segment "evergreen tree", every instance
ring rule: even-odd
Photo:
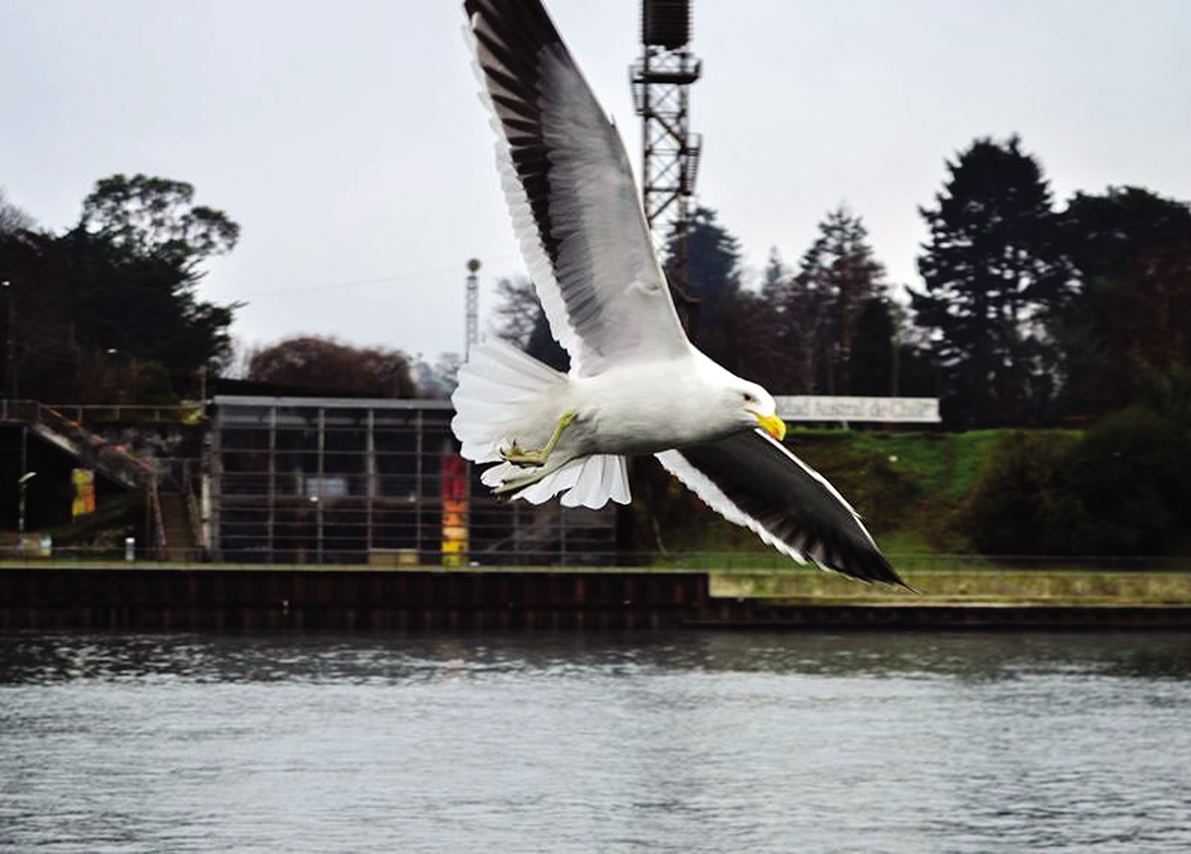
[[[737,292],[740,288],[740,250],[738,240],[716,221],[716,212],[699,205],[691,216],[689,235],[689,248],[691,264],[690,279],[688,285],[690,293],[695,299],[706,300]]]
[[[159,362],[172,375],[186,376],[204,365],[223,364],[231,353],[230,327],[236,305],[221,306],[198,299],[196,291],[198,274],[185,268],[178,259],[142,255],[112,243],[106,236],[75,229],[55,241],[64,261],[73,343],[84,350],[100,352],[117,351],[126,359]]]
[[[917,263],[925,284],[922,291],[910,290],[917,323],[930,331],[944,383],[944,416],[950,423],[965,426],[991,426],[1037,422],[1047,417],[1058,385],[1054,351],[1042,325],[1047,309],[1058,304],[1070,288],[1072,273],[1060,250],[1057,218],[1052,208],[1050,191],[1037,160],[1021,151],[1016,135],[1003,144],[980,138],[949,167],[950,177],[934,208],[919,209],[930,228],[930,239]]]
[[[739,372],[746,357],[743,347],[741,324],[744,318],[741,302],[740,253],[738,240],[716,221],[716,212],[700,205],[691,216],[687,244],[690,268],[684,294],[682,288],[674,297],[680,314],[684,315],[689,334],[694,343],[714,359],[732,370]],[[679,250],[677,234],[669,234],[664,270],[673,278]]]
[[[775,394],[791,394],[798,391],[796,376],[797,366],[791,356],[792,350],[787,321],[787,299],[792,273],[782,260],[776,247],[772,247],[763,275],[759,295],[741,291],[738,299],[745,304],[742,312],[751,344],[745,349],[743,373]]]
[[[198,299],[197,290],[203,259],[233,249],[240,228],[221,212],[192,204],[193,188],[184,183],[139,175],[129,179],[119,175],[97,182],[95,191],[85,199],[79,225],[61,236],[13,228],[32,224],[28,217],[0,209],[0,216],[7,225],[0,229],[0,281],[5,281],[3,315],[8,343],[3,355],[5,393],[58,402],[161,402],[160,377],[188,377],[200,367],[222,364],[231,354],[230,326],[236,304],[221,306]]]
[[[899,357],[897,335],[893,311],[889,303],[884,298],[874,297],[866,301],[857,318],[855,326],[854,346],[851,353],[852,379],[850,389],[851,394],[866,396],[888,396],[897,394],[897,378]]]
[[[1191,361],[1191,206],[1135,187],[1111,188],[1104,195],[1075,194],[1062,218],[1066,250],[1078,274],[1079,292],[1056,312],[1052,329],[1063,348],[1069,406],[1078,413],[1094,415],[1120,408],[1133,401],[1147,372],[1167,373]]]
[[[66,271],[54,237],[40,232],[19,230],[0,234],[0,318],[3,325],[3,347],[0,352],[4,367],[2,395],[10,398],[73,399],[78,359],[70,334],[72,309],[64,283]]]
[[[831,302],[826,293],[818,288],[815,282],[796,275],[786,274],[780,278],[763,284],[762,297],[771,312],[772,322],[768,338],[779,353],[786,369],[778,380],[766,385],[772,393],[808,395],[817,392],[817,381],[824,358],[830,348],[828,331],[831,318]]]
[[[884,268],[874,258],[862,220],[842,204],[819,223],[820,235],[802,257],[797,284],[823,308],[827,315],[817,329],[824,337],[816,346],[819,351],[829,353],[830,357],[826,362],[825,391],[830,394],[852,394],[852,351],[857,319],[864,305],[880,294]]]

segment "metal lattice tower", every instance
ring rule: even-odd
[[[689,249],[687,243],[691,199],[693,195],[702,137],[689,131],[689,88],[701,75],[701,62],[689,51],[690,29],[690,0],[642,0],[642,57],[630,70],[636,112],[643,118],[642,202],[647,220],[659,249],[663,249],[672,233],[676,239],[671,254],[671,279],[685,293],[689,283]]]
[[[477,259],[471,259],[466,266],[469,272],[466,282],[465,309],[465,334],[464,361],[469,360],[471,347],[478,343],[479,336],[478,305],[479,298],[477,273],[481,266],[481,262]]]

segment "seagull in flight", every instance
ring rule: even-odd
[[[496,135],[498,169],[520,247],[553,335],[570,355],[570,370],[562,374],[504,342],[482,343],[460,369],[452,427],[466,459],[491,464],[480,477],[497,494],[540,504],[558,495],[563,506],[603,507],[607,502],[630,503],[627,456],[651,454],[711,508],[791,558],[865,580],[905,586],[847,501],[822,477],[782,444],[786,429],[771,395],[760,386],[733,374],[696,349],[683,330],[652,242],[624,146],[615,125],[607,118],[539,0],[466,0],[467,33]]]

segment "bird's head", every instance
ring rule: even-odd
[[[764,389],[755,383],[741,381],[734,384],[731,392],[734,397],[734,403],[739,412],[741,425],[749,428],[760,427],[771,436],[780,441],[784,438],[787,429],[785,423],[776,413],[776,404],[772,396]]]

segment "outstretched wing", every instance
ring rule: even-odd
[[[466,0],[473,48],[498,135],[498,166],[521,248],[555,338],[570,352],[573,374],[592,375],[623,359],[644,360],[682,355],[688,345],[652,245],[625,150],[617,130],[605,115],[539,1]]]
[[[732,522],[752,529],[761,539],[797,561],[812,559],[819,565],[859,579],[906,586],[876,546],[855,512],[830,484],[777,441],[757,429],[736,434],[715,443],[664,451],[656,455],[660,462],[711,507]]]

